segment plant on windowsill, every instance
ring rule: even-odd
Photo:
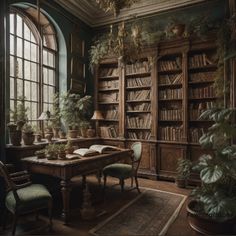
[[[34,142],[35,137],[34,135],[34,131],[31,125],[27,123],[25,124],[24,125],[22,129],[22,138],[25,145],[32,145]]]
[[[50,112],[51,116],[51,123],[53,131],[53,137],[57,139],[58,137],[59,139],[59,132],[61,125],[60,119],[61,119],[60,109],[59,100],[59,96],[57,92],[56,94],[54,94],[53,98],[52,111]]]
[[[180,158],[181,159],[178,159],[177,173],[176,182],[177,186],[181,188],[185,188],[187,184],[187,182],[191,172],[192,162],[188,159],[184,159]]]
[[[204,234],[222,234],[235,233],[233,230],[236,219],[236,145],[232,145],[232,140],[236,135],[236,126],[234,120],[236,114],[235,109],[223,108],[215,108],[213,109],[207,110],[201,114],[200,119],[206,120],[210,120],[214,122],[207,132],[200,137],[199,141],[203,149],[210,150],[212,154],[203,154],[199,159],[197,163],[193,165],[193,170],[199,171],[202,184],[193,191],[192,194],[193,199],[189,203],[187,207],[189,224],[192,228]]]
[[[61,99],[62,101],[62,105],[60,113],[63,120],[64,120],[65,124],[68,128],[68,136],[71,138],[76,138],[78,134],[78,129],[80,126],[81,121],[87,120],[86,119],[87,115],[91,113],[92,109],[92,100],[91,96],[86,96],[82,97],[78,94],[72,94],[68,92],[67,93],[63,95]]]

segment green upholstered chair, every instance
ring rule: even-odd
[[[120,182],[119,183],[121,186],[121,190],[123,193],[124,189],[124,183],[125,179],[131,178],[131,187],[133,187],[133,179],[135,179],[136,187],[137,191],[140,193],[138,182],[137,173],[139,166],[142,154],[142,146],[141,142],[136,142],[130,147],[133,151],[132,159],[132,163],[131,164],[117,163],[111,164],[105,167],[104,167],[103,171],[104,183],[104,191],[106,187],[106,184],[107,176],[118,178]]]
[[[22,171],[10,174],[8,171],[6,166],[0,161],[0,175],[4,178],[6,185],[6,192],[5,203],[6,209],[12,213],[14,217],[13,218],[13,222],[12,233],[14,236],[16,228],[17,220],[19,216],[27,214],[32,212],[36,212],[42,209],[47,208],[49,213],[49,224],[51,230],[52,222],[52,196],[44,186],[39,184],[33,184],[30,180],[30,176],[27,171]],[[5,219],[8,217],[6,215]],[[5,223],[3,226],[5,227]]]

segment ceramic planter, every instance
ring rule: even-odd
[[[236,223],[236,218],[232,218],[224,221],[218,221],[213,219],[206,215],[202,215],[194,209],[198,209],[196,207],[199,203],[196,201],[190,201],[188,205],[187,206],[187,213],[188,221],[191,227],[192,228],[196,231],[202,234],[207,235],[226,235],[231,234],[235,235],[236,231],[235,231],[234,227]]]

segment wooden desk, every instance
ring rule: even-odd
[[[123,160],[127,159],[132,155],[132,150],[128,149],[123,149],[119,151],[114,151],[107,154],[102,154],[94,156],[79,158],[81,159],[67,160],[56,160],[38,159],[34,156],[24,158],[21,160],[24,166],[29,172],[33,173],[44,174],[59,178],[60,180],[61,190],[63,202],[63,207],[62,216],[64,220],[65,224],[69,222],[68,221],[70,214],[69,204],[71,187],[72,187],[71,178],[75,176],[81,175],[85,175],[90,172],[102,170],[106,165],[114,163]]]

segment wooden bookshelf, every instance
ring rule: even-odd
[[[214,39],[203,40],[189,39],[177,39],[166,42],[161,42],[155,47],[143,49],[143,52],[135,63],[127,62],[119,62],[116,58],[104,59],[98,68],[98,72],[96,78],[98,85],[95,90],[95,105],[103,112],[104,120],[99,122],[100,127],[105,133],[109,132],[113,133],[115,129],[116,137],[111,137],[108,135],[102,135],[104,143],[116,145],[117,142],[121,142],[123,147],[130,147],[134,141],[141,141],[144,149],[139,174],[146,177],[173,180],[176,174],[177,162],[178,158],[188,158],[194,161],[201,151],[198,141],[203,132],[212,124],[208,121],[203,121],[198,119],[201,113],[205,110],[214,106],[217,99],[214,89],[214,80],[217,67],[217,61],[215,57],[216,48]],[[114,73],[110,68],[118,68]],[[151,64],[148,58],[154,58]],[[104,72],[98,73],[105,68]]]

